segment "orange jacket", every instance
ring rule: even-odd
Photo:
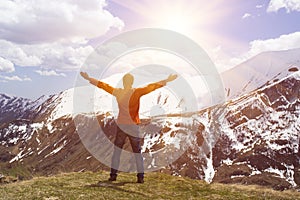
[[[166,85],[166,81],[162,81],[155,83],[153,83],[141,88],[133,88],[126,90],[122,88],[114,88],[108,84],[104,83],[105,82],[98,81],[97,87],[98,87],[115,96],[118,104],[119,112],[118,116],[117,121],[120,124],[139,124],[140,122],[139,113],[140,103],[140,99],[142,96],[151,92]]]

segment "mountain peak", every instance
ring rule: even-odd
[[[224,72],[221,74],[224,84],[227,95],[227,98],[231,99],[250,92],[262,86],[272,79],[283,77],[294,72],[290,69],[295,69],[300,67],[300,47],[299,49],[295,49],[280,51],[276,51],[264,52],[259,54],[229,70]]]

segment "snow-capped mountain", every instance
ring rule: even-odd
[[[48,97],[46,96],[42,96],[36,100],[35,101],[25,98],[12,96],[4,94],[0,94],[0,123],[8,122],[12,120],[19,119],[28,119],[32,118],[35,113],[31,112],[41,105]]]
[[[173,98],[171,93],[160,90],[143,99],[145,105],[140,112],[145,113],[141,129],[145,132],[143,147],[143,151],[151,156],[145,157],[145,167],[150,170],[158,170],[157,163],[162,163],[172,155],[159,158],[155,157],[155,152],[166,147],[170,147],[176,152],[183,150],[183,154],[160,170],[166,173],[191,177],[197,179],[203,179],[209,182],[238,183],[267,185],[277,189],[283,189],[293,187],[299,187],[300,183],[300,134],[299,120],[300,110],[300,74],[298,66],[294,65],[289,67],[284,66],[267,77],[275,77],[266,81],[253,79],[252,86],[259,82],[260,88],[256,88],[250,93],[248,87],[242,95],[222,104],[216,105],[198,112],[183,113],[180,106],[181,99]],[[108,169],[96,159],[97,155],[90,149],[84,146],[86,139],[96,145],[100,138],[97,130],[101,127],[105,134],[104,137],[111,141],[114,141],[116,125],[114,119],[113,101],[109,95],[94,87],[83,87],[64,91],[59,94],[50,96],[43,101],[34,101],[1,95],[0,101],[2,102],[1,113],[9,113],[15,105],[20,111],[18,115],[9,115],[9,120],[3,117],[0,127],[0,155],[1,167],[11,168],[18,167],[27,173],[48,174],[69,171]],[[78,120],[83,127],[96,122],[98,127],[91,127],[85,139],[78,132],[78,125],[73,122]],[[100,154],[105,155],[105,159],[109,160],[111,155],[108,148],[98,148]],[[82,103],[83,107],[74,107],[74,100]],[[130,149],[130,145],[126,144],[125,149]],[[91,89],[94,96],[88,95]]]
[[[294,49],[290,50],[269,52],[264,52],[255,56],[248,60],[227,71],[226,71],[221,74],[226,92],[227,98],[230,99],[238,97],[241,95],[246,94],[262,86],[270,80],[277,79],[281,79],[287,75],[288,69],[292,69],[294,67],[300,66],[300,49]]]
[[[273,187],[281,189],[288,185],[295,186],[299,185],[300,166],[299,147],[300,139],[300,129],[299,125],[300,107],[299,93],[300,85],[300,72],[290,73],[290,75],[280,80],[275,79],[274,82],[267,85],[251,93],[226,104],[226,110],[224,114],[224,120],[222,124],[222,129],[221,140],[218,140],[213,151],[214,157],[214,168],[219,171],[213,179],[223,182],[239,182],[256,183],[260,181],[266,183],[270,182],[270,177],[274,177]],[[292,71],[298,69],[294,67]],[[291,68],[286,71],[291,71]]]

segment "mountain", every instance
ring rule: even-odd
[[[107,168],[94,159],[82,144],[74,123],[73,118],[81,113],[88,117],[92,113],[96,113],[100,121],[108,116],[112,117],[117,113],[111,112],[114,108],[112,96],[93,86],[86,86],[66,90],[56,95],[52,95],[47,98],[42,97],[35,101],[27,99],[14,97],[10,97],[6,95],[1,95],[1,112],[3,117],[0,124],[0,163],[1,169],[10,169],[21,166],[23,174],[37,173],[46,174],[53,174],[59,171],[67,171],[96,170],[100,168]],[[176,99],[168,90],[160,90],[152,93],[143,99],[146,106],[141,107],[141,116],[158,115],[165,115],[171,112],[177,112],[181,109],[179,104],[180,100]],[[93,105],[94,97],[98,100]],[[79,106],[74,104],[79,102]],[[93,92],[91,96],[89,91]],[[113,128],[109,126],[107,129]],[[88,160],[88,167],[86,164]]]
[[[239,97],[241,95],[246,94],[262,86],[270,80],[284,78],[287,74],[288,69],[292,69],[294,67],[300,66],[300,49],[293,49],[289,50],[279,51],[264,52],[257,55],[231,69],[226,71],[221,74],[228,99]]]
[[[34,101],[30,100],[30,99],[12,96],[11,96],[4,94],[0,94],[0,124],[3,123],[8,122],[15,119],[30,119],[34,117],[32,114],[36,114],[30,111],[34,110],[43,102],[49,97],[45,96],[42,96],[36,100]]]
[[[172,98],[170,93],[158,90],[147,98],[143,99],[146,105],[141,112],[146,113],[141,127],[145,134],[143,145],[143,152],[145,152],[145,165],[148,171],[158,170],[165,173],[190,177],[194,179],[202,179],[208,182],[255,184],[268,186],[280,190],[291,188],[299,188],[300,181],[299,132],[299,103],[300,75],[299,68],[294,65],[286,69],[281,69],[274,77],[261,84],[261,87],[248,92],[249,87],[242,95],[222,104],[216,105],[197,112],[177,114],[180,109],[180,99]],[[63,172],[108,169],[96,159],[110,160],[112,151],[111,146],[102,146],[114,140],[116,125],[114,121],[113,101],[106,93],[93,87],[82,87],[74,89],[67,90],[59,94],[50,96],[43,101],[35,101],[2,95],[0,101],[4,102],[1,108],[1,113],[13,113],[11,108],[15,107],[22,111],[3,117],[0,127],[0,161],[1,173],[6,174],[14,173],[21,178],[28,177],[32,174],[49,175]],[[121,165],[126,169],[131,168],[131,162],[124,160]],[[88,94],[87,90],[95,91],[96,101]],[[124,149],[130,151],[130,146],[127,142]],[[148,117],[151,112],[157,116]],[[89,127],[83,132],[79,131],[85,127]],[[165,154],[156,153],[168,150]],[[252,85],[258,83],[253,80]]]

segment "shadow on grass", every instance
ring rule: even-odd
[[[128,184],[138,184],[140,183],[132,182],[118,182],[104,181],[100,181],[96,184],[87,185],[84,187],[96,187],[109,188],[114,189],[118,191],[125,192],[127,193],[140,195],[146,197],[148,196],[144,194],[139,192],[134,191],[121,188],[120,187],[125,185]]]

